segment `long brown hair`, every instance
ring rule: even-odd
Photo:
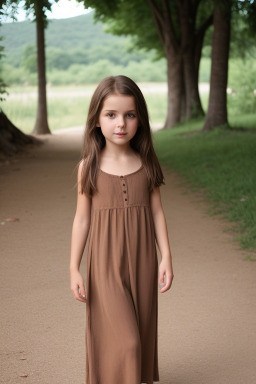
[[[133,96],[134,98],[138,120],[138,126],[135,136],[130,140],[130,144],[134,151],[140,154],[141,160],[146,172],[148,180],[149,190],[152,191],[154,187],[165,184],[163,173],[153,147],[151,130],[150,129],[148,112],[146,103],[143,94],[135,82],[126,76],[119,75],[107,77],[102,80],[97,87],[92,97],[89,108],[84,135],[84,143],[82,153],[82,158],[77,166],[83,161],[81,180],[81,192],[90,197],[97,191],[96,184],[96,178],[99,165],[99,156],[102,149],[105,145],[105,138],[97,124],[104,101],[109,95],[118,94]]]

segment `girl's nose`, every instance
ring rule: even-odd
[[[119,127],[123,127],[125,124],[124,118],[121,116],[118,118],[117,126]]]

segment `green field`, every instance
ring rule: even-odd
[[[50,129],[53,130],[85,125],[86,117],[91,96],[96,85],[89,84],[81,86],[49,86],[47,90],[48,102],[48,117]],[[37,100],[37,91],[36,87],[26,86],[15,86],[8,88],[9,95],[2,104],[2,108],[9,118],[18,128],[27,133],[31,132],[35,123]],[[167,89],[165,83],[138,83],[145,96],[148,106],[151,124],[163,124],[166,115],[167,105]],[[206,107],[208,94],[204,93],[202,97],[203,106]]]
[[[203,133],[198,132],[204,123],[201,119],[189,124],[184,124],[170,130],[155,132],[155,146],[160,162],[177,171],[190,183],[190,187],[201,188],[205,189],[205,195],[211,203],[210,214],[221,214],[233,224],[229,228],[238,233],[236,237],[242,248],[252,251],[256,251],[256,114],[241,117],[233,116],[230,120],[235,128],[231,130],[216,129],[211,132]],[[240,130],[241,126],[245,128],[244,132]]]
[[[52,131],[57,129],[78,126],[83,126],[85,122],[89,104],[92,93],[96,86],[94,85],[82,86],[51,87],[48,90],[48,103],[49,125]],[[25,132],[28,133],[32,131],[36,115],[36,105],[37,101],[36,88],[32,87],[25,88],[17,87],[13,87],[8,90],[10,94],[6,99],[2,107],[4,111],[15,125]],[[149,107],[151,122],[156,123],[163,122],[167,107],[166,92],[162,93],[150,93],[145,96]],[[158,86],[154,84],[153,88]]]

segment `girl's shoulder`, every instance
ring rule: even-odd
[[[82,170],[83,167],[86,167],[88,160],[88,158],[82,158],[78,163],[78,169],[81,170]]]
[[[77,167],[77,175],[79,180],[80,180],[84,177],[83,176],[85,173],[87,162],[87,158],[83,158],[78,162]]]

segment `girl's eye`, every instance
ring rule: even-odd
[[[107,116],[111,118],[115,116],[114,115],[113,113],[108,113]]]
[[[136,116],[132,113],[128,113],[127,116],[130,118],[134,118]]]

